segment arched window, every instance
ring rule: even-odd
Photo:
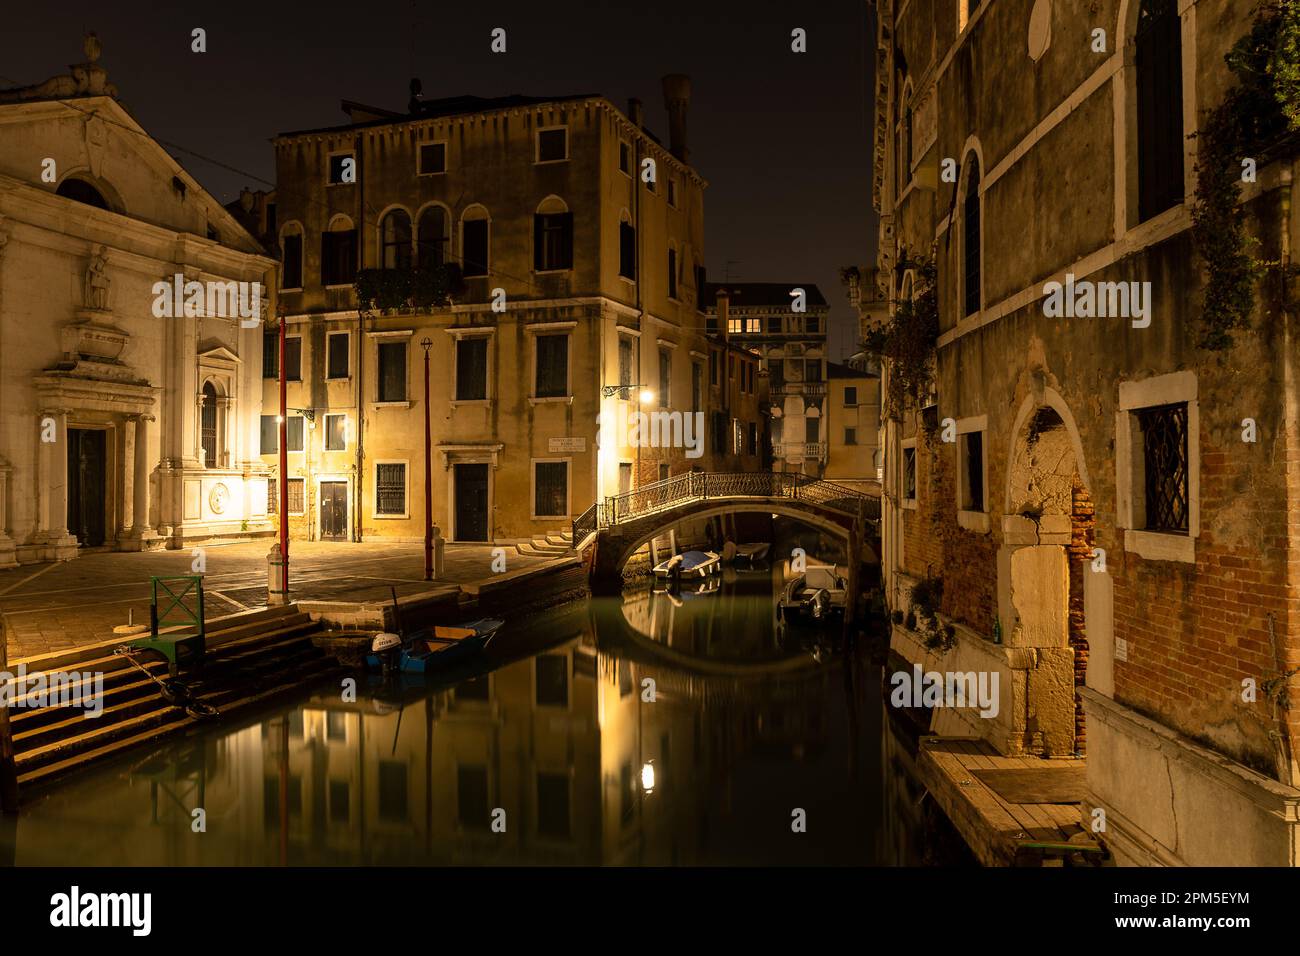
[[[467,277],[484,277],[489,274],[490,260],[490,219],[488,211],[481,205],[473,205],[463,213],[461,232],[463,275]]]
[[[446,209],[433,204],[420,213],[417,230],[418,268],[422,270],[434,269],[445,264],[448,258],[449,234],[449,220]]]
[[[981,292],[982,232],[980,184],[981,179],[978,155],[971,151],[964,177],[964,189],[962,207],[962,288],[963,316],[969,316],[980,311],[982,300]]]
[[[281,235],[281,288],[285,290],[303,288],[303,231],[299,223],[287,223],[283,228]]]
[[[573,264],[573,219],[565,203],[557,196],[548,196],[538,207],[534,217],[534,269],[539,272],[571,269]]]
[[[1177,0],[1141,0],[1136,33],[1137,155],[1138,219],[1144,221],[1181,202],[1184,196],[1181,28]]]
[[[321,236],[322,241],[321,254],[321,282],[325,286],[351,284],[355,278],[357,267],[357,232],[350,219],[340,214],[332,219],[327,230]]]
[[[68,177],[56,188],[56,195],[98,208],[110,211],[109,203],[98,189],[84,180],[74,177]]]
[[[380,223],[380,235],[381,245],[380,266],[385,269],[409,269],[412,264],[412,236],[410,216],[403,209],[394,209],[383,216]]]
[[[211,381],[204,383],[202,390],[201,423],[201,441],[204,458],[204,467],[215,468],[218,464],[217,390]]]

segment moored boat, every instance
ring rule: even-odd
[[[702,578],[717,572],[720,564],[720,557],[716,552],[692,550],[673,556],[654,567],[654,575],[659,578]]]

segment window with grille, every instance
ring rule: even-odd
[[[903,498],[908,499],[916,499],[917,475],[916,448],[903,448]]]
[[[376,468],[376,515],[406,515],[406,463],[377,463]]]
[[[535,462],[535,491],[534,514],[538,517],[563,517],[568,515],[568,466],[566,462]]]
[[[963,208],[963,251],[964,315],[972,315],[981,309],[981,222],[980,199],[980,171],[977,159],[973,155],[970,162]]]
[[[983,432],[970,432],[960,436],[963,465],[963,481],[961,506],[964,511],[985,512],[984,491]]]
[[[401,402],[407,400],[407,344],[403,342],[389,342],[378,345],[378,402]]]
[[[267,481],[267,514],[278,514],[279,508],[279,495],[277,479],[272,478]]]
[[[1143,0],[1139,10],[1136,36],[1137,116],[1138,135],[1137,166],[1139,221],[1145,221],[1184,199],[1183,160],[1184,139],[1183,132],[1181,42],[1181,23],[1176,0]]]
[[[1145,530],[1187,535],[1189,510],[1187,417],[1188,408],[1186,402],[1141,409],[1136,414],[1142,435],[1145,492]]]
[[[487,396],[487,363],[488,341],[486,337],[478,336],[458,339],[456,343],[456,401],[486,400]]]
[[[288,514],[302,515],[305,510],[305,478],[291,478],[287,480],[288,503]]]
[[[568,335],[537,335],[535,344],[536,352],[536,369],[535,396],[540,398],[553,397],[565,397],[569,396],[568,373]]]
[[[201,443],[204,454],[204,466],[210,468],[218,467],[217,435],[217,395],[213,383],[209,382],[204,384],[202,391],[201,426]]]

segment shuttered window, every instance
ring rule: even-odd
[[[536,271],[566,270],[573,267],[573,226],[572,213],[564,213],[535,214],[534,219],[534,267]]]
[[[568,464],[564,462],[535,462],[535,491],[534,514],[538,517],[563,517],[568,515],[568,491],[567,487],[568,475]]]
[[[568,376],[568,335],[537,335],[536,340],[536,379],[535,396],[540,398],[551,397],[567,397],[569,393]]]
[[[482,277],[488,275],[489,257],[489,222],[485,219],[468,220],[463,223],[463,275],[467,277]]]
[[[407,400],[407,346],[405,342],[380,343],[378,350],[379,375],[378,388],[378,401],[383,402],[399,402]]]

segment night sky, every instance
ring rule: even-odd
[[[687,130],[692,162],[711,185],[705,194],[706,262],[711,280],[816,282],[832,306],[832,358],[850,353],[855,321],[838,278],[838,267],[874,260],[875,220],[870,204],[873,23],[864,0],[689,0],[680,4],[618,0],[496,0],[474,3],[418,3],[384,0],[278,3],[238,1],[171,4],[69,0],[57,5],[9,4],[0,36],[0,87],[40,82],[82,60],[82,33],[93,29],[103,43],[102,63],[132,114],[151,134],[176,146],[179,161],[223,203],[237,198],[240,187],[270,188],[275,168],[269,139],[279,132],[344,124],[342,98],[405,112],[410,77],[421,77],[425,99],[464,95],[603,93],[623,110],[630,95],[644,100],[648,126],[666,143],[669,136],[659,77],[675,71],[691,75],[693,91]],[[490,32],[499,25],[507,30],[508,53],[490,53]],[[791,53],[790,31],[797,26],[808,30],[808,53]],[[191,53],[191,29],[207,29],[207,53]]]

